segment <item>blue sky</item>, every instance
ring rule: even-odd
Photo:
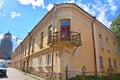
[[[13,36],[14,48],[27,36],[28,32],[30,32],[34,27],[45,15],[53,6],[54,4],[65,3],[75,3],[87,12],[93,16],[96,16],[97,19],[109,28],[111,23],[118,14],[120,14],[120,0],[0,0],[0,40],[6,32],[10,31]],[[15,39],[18,38],[20,39],[16,42]]]

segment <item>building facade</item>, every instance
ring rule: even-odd
[[[12,38],[12,36],[10,32],[8,31],[9,32],[5,34],[3,38],[2,40],[1,38],[0,49],[0,54],[1,52],[0,56],[2,56],[0,58],[7,59],[9,59],[11,55],[13,47]]]
[[[56,4],[53,9],[46,14],[46,15],[34,28],[26,37],[20,45],[16,48],[11,57],[11,66],[24,71],[28,71],[33,74],[37,75],[43,79],[47,76],[48,78],[49,74],[49,73],[53,73],[50,75],[57,74],[64,74],[67,68],[69,70],[81,71],[82,67],[85,66],[87,72],[100,72],[104,67],[104,71],[105,70],[112,66],[117,72],[120,72],[120,38],[117,36],[101,23],[92,16],[79,7],[75,4],[69,3],[65,3],[63,4]]]

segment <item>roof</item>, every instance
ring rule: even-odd
[[[9,32],[4,35],[8,35],[12,36],[10,32],[8,31]]]

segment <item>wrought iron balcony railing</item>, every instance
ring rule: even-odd
[[[48,45],[52,46],[60,43],[63,44],[73,44],[74,46],[78,46],[82,45],[81,42],[81,38],[80,33],[76,32],[72,32],[72,31],[66,34],[62,34],[61,32],[58,32],[50,33],[48,37]]]

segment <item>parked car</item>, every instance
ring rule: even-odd
[[[6,75],[7,69],[7,67],[5,63],[0,63],[0,75]]]

